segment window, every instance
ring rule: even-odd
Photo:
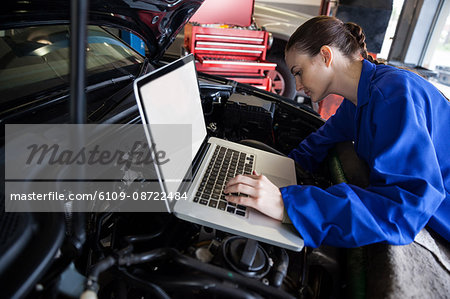
[[[450,86],[450,14],[448,14],[446,18],[445,23],[442,29],[436,32],[438,35],[436,46],[431,49],[430,58],[428,65],[424,65],[428,68],[435,70],[437,74],[436,81],[442,84]]]
[[[394,0],[393,3],[392,11],[384,39],[381,50],[377,57],[380,58],[387,60],[388,56],[392,43],[393,38],[397,27],[397,22],[398,24],[400,14],[404,3],[404,0]]]

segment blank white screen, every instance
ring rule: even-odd
[[[157,149],[166,149],[173,148],[174,141],[181,140],[186,140],[186,130],[179,132],[173,130],[169,130],[171,136],[167,136],[168,133],[159,129],[154,130],[151,125],[158,124],[158,129],[160,124],[192,125],[191,135],[192,137],[190,144],[185,144],[181,146],[190,146],[191,160],[184,165],[178,165],[176,172],[180,175],[184,175],[187,171],[207,134],[199,92],[194,60],[182,66],[147,83],[141,87],[141,92],[143,108],[147,115],[147,119],[153,137],[153,141],[156,145]],[[173,179],[173,172],[169,165],[162,165],[161,170],[166,181]],[[174,192],[177,190],[169,190]]]

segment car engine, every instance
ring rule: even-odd
[[[338,249],[324,246],[314,249],[305,247],[299,253],[181,220],[168,213],[73,213],[69,210],[64,213],[6,213],[0,210],[0,225],[2,256],[0,260],[0,279],[6,297],[57,298],[328,298],[342,297],[346,289],[345,254]],[[203,107],[209,135],[251,144],[269,146],[277,153],[286,154],[322,122],[311,109],[244,85],[207,75],[202,75],[200,84]],[[325,167],[317,173],[297,172],[297,180],[302,183],[313,184],[323,187],[331,186],[330,171]]]

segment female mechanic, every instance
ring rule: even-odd
[[[249,197],[227,195],[227,200],[252,207],[278,220],[289,218],[303,238],[306,246],[317,247],[323,244],[342,247],[355,247],[378,242],[401,245],[410,243],[426,225],[450,242],[450,145],[450,103],[433,85],[413,72],[380,64],[367,53],[364,34],[361,27],[353,23],[345,23],[333,17],[319,16],[308,21],[298,28],[288,41],[285,52],[286,62],[296,80],[297,89],[302,90],[315,102],[319,102],[331,93],[344,96],[343,102],[333,116],[319,129],[306,138],[288,155],[305,169],[313,171],[326,156],[329,149],[339,142],[353,141],[356,152],[368,165],[370,170],[369,186],[363,189],[354,185],[343,183],[329,187],[325,190],[315,186],[297,185],[278,188],[263,175],[237,176],[229,181],[224,191],[228,193],[245,192]]]

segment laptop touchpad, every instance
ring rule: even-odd
[[[284,178],[276,176],[269,174],[264,174],[273,184],[280,188],[281,187],[283,187],[291,185],[291,182],[288,180]]]

